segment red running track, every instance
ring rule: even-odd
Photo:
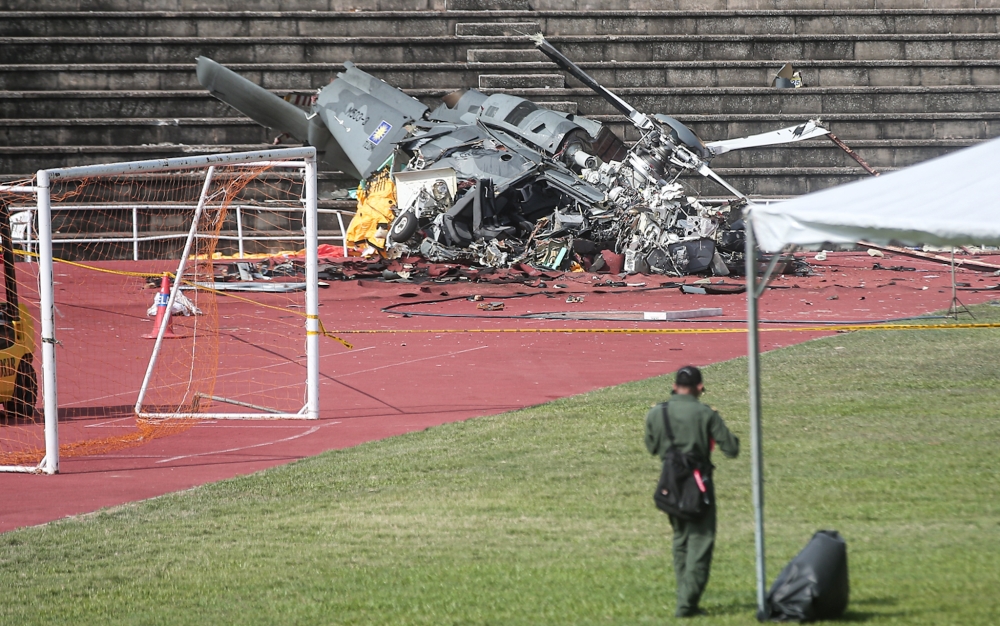
[[[313,422],[200,422],[188,431],[117,452],[95,457],[65,458],[57,476],[0,474],[0,532],[146,498],[279,465],[319,453],[450,422],[517,409],[607,386],[669,373],[686,364],[706,365],[746,354],[746,337],[744,333],[691,335],[494,333],[349,334],[355,348],[349,352],[330,340],[321,342],[321,419]],[[920,314],[949,307],[951,292],[947,265],[896,256],[889,261],[855,253],[836,253],[824,262],[812,262],[819,275],[807,278],[779,277],[761,302],[761,317],[774,320],[872,320]],[[421,292],[419,286],[365,281],[336,283],[321,292],[321,317],[330,329],[619,328],[690,327],[694,324],[403,317],[381,313],[381,308],[400,301],[415,303],[412,310],[477,314],[476,303],[465,300],[419,305],[446,292],[451,296],[481,294],[487,297],[540,290],[522,285],[431,284],[431,293]],[[567,311],[667,311],[721,306],[725,315],[697,327],[739,327],[746,310],[744,295],[695,296],[672,289],[642,291],[637,287],[616,288],[596,287],[591,274],[576,274],[549,281],[547,290],[560,293],[507,300],[505,312],[490,315]],[[121,411],[135,402],[135,388],[105,403],[102,417],[82,409],[61,422],[61,431],[112,433],[132,423]],[[815,338],[823,332],[764,332],[761,347],[768,350]],[[143,358],[120,358],[121,370],[108,373],[111,378],[141,377],[149,344],[140,344]],[[960,270],[958,280],[984,289],[999,281],[988,274]],[[969,305],[997,297],[989,291],[962,291],[959,296]],[[872,270],[872,262],[917,268],[914,272]],[[654,287],[672,279],[655,276],[628,278]],[[583,303],[566,303],[562,292],[586,292]],[[128,336],[114,350],[135,351]],[[144,309],[147,292],[135,305]]]

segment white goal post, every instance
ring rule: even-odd
[[[156,332],[156,340],[135,408],[136,417],[147,419],[184,417],[222,419],[288,418],[319,419],[319,344],[320,324],[318,316],[318,234],[316,150],[312,147],[304,147],[229,154],[221,154],[40,170],[32,187],[37,197],[38,261],[40,336],[45,456],[37,467],[19,469],[53,474],[59,472],[59,402],[57,388],[56,312],[53,276],[53,245],[51,188],[54,183],[96,177],[162,173],[206,167],[205,182],[170,292],[166,311],[170,311],[180,292],[200,216],[206,202],[206,195],[215,168],[245,164],[268,165],[281,168],[298,167],[304,172],[303,218],[305,247],[305,337],[306,367],[304,404],[300,410],[284,412],[273,411],[232,413],[218,412],[178,413],[146,410],[143,403],[150,377],[154,371],[170,318],[164,317]],[[231,401],[236,405],[258,409],[254,404]],[[211,399],[227,402],[224,397]]]

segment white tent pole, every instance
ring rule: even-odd
[[[757,597],[758,612],[763,613],[765,606],[765,590],[766,582],[763,508],[763,470],[761,424],[758,317],[758,299],[763,290],[758,293],[756,243],[750,220],[746,220],[745,235],[745,245],[748,341],[749,414],[751,442],[752,494],[754,508]]]

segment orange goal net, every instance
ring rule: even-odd
[[[5,408],[0,428],[0,468],[17,471],[57,471],[60,457],[104,455],[187,430],[200,419],[316,418],[318,410],[318,336],[316,257],[318,229],[313,149],[306,148],[43,171],[32,181],[0,191],[10,214],[12,269],[16,286],[7,290],[7,302],[14,296],[24,319],[12,323],[23,331],[6,351],[0,349],[0,398]],[[37,399],[31,410],[15,411],[16,392],[6,388],[3,365],[7,353],[37,380]],[[17,317],[8,303],[6,318]]]

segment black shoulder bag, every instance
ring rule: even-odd
[[[670,515],[686,521],[697,521],[704,516],[712,505],[710,486],[712,465],[708,462],[700,462],[691,456],[684,453],[676,445],[668,417],[669,402],[661,406],[666,435],[671,444],[665,454],[660,478],[654,494],[654,501],[659,509]]]

